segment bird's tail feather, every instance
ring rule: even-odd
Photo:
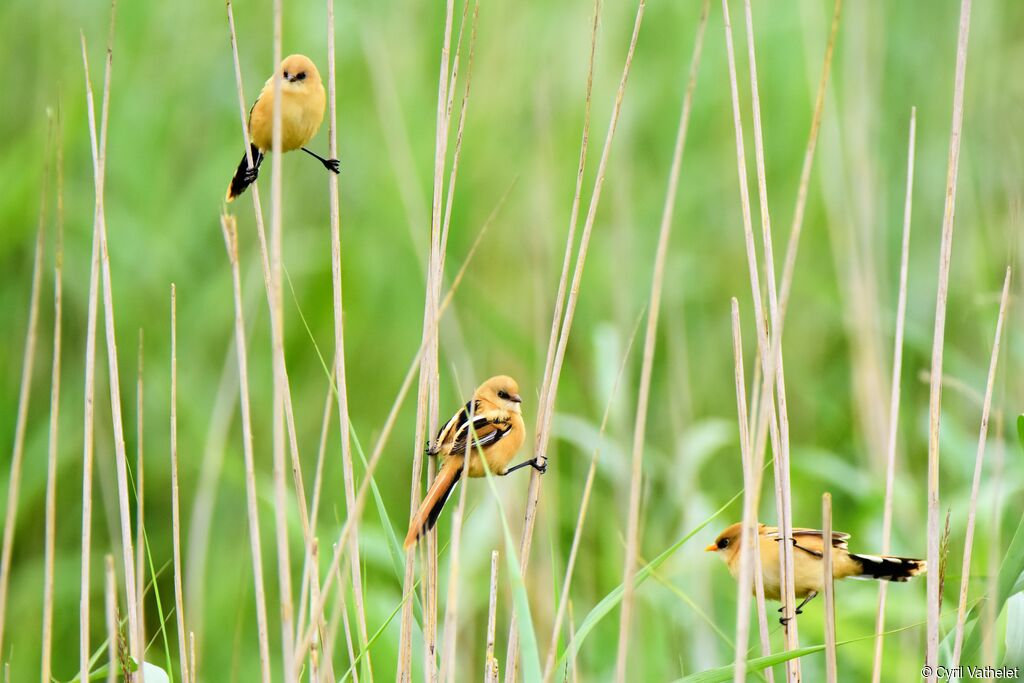
[[[914,576],[925,573],[927,563],[923,560],[889,556],[882,556],[862,554],[850,554],[851,558],[860,564],[862,572],[860,578],[904,582]]]
[[[443,507],[458,483],[462,473],[462,459],[453,457],[439,471],[411,523],[404,545],[407,550],[415,544],[419,537],[434,527]]]
[[[225,198],[226,202],[230,202],[243,193],[256,179],[256,173],[249,175],[248,155],[243,155],[238,167],[229,185]],[[262,154],[255,144],[251,144],[251,150],[254,166],[257,173],[262,158]]]

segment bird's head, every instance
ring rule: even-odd
[[[499,409],[514,413],[521,413],[521,398],[517,382],[509,376],[499,375],[486,380],[477,390],[475,397],[479,400],[491,403]]]
[[[319,85],[321,81],[319,73],[312,60],[302,54],[293,54],[283,60],[280,67],[280,72],[282,79],[282,89],[286,92],[303,92],[313,84]]]
[[[741,543],[742,527],[742,523],[734,523],[726,528],[719,534],[714,542],[706,547],[705,551],[719,553],[723,560],[732,565],[732,560],[737,554]]]

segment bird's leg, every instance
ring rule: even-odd
[[[797,607],[793,616],[802,614],[802,608],[819,594],[815,591],[808,592],[808,594]],[[785,625],[788,621],[795,617],[781,617],[779,623]],[[779,612],[783,612],[784,606],[779,608]]]
[[[547,471],[547,465],[545,461],[542,465],[539,461],[539,458],[535,458],[521,463],[510,468],[504,472],[503,476],[506,476],[517,470],[528,466],[532,467],[540,473],[543,474]]]
[[[255,144],[251,144],[252,164],[254,165],[247,167],[244,176],[247,185],[253,183],[257,179],[259,168],[265,155],[257,148]]]
[[[300,149],[321,162],[326,169],[336,174],[340,174],[340,161],[337,159],[325,159],[314,152],[304,147]]]

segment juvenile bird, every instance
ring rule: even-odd
[[[339,161],[335,159],[325,159],[305,147],[320,128],[325,112],[326,100],[324,88],[317,68],[309,58],[300,54],[293,54],[284,59],[279,68],[281,78],[281,151],[286,152],[299,149],[316,158],[330,171],[339,173]],[[255,181],[265,154],[272,150],[273,136],[274,76],[270,76],[249,113],[249,128],[253,166],[249,166],[247,156],[244,155],[227,190],[226,201],[230,202]]]
[[[441,464],[436,476],[412,521],[404,544],[406,549],[412,547],[419,537],[434,527],[443,507],[463,474],[466,453],[471,434],[475,435],[469,447],[469,462],[465,470],[469,477],[486,477],[484,462],[493,475],[506,475],[528,465],[543,473],[547,464],[540,465],[536,458],[509,468],[509,464],[525,439],[525,427],[521,413],[521,399],[517,383],[511,377],[500,375],[487,380],[477,388],[471,400],[440,429],[436,438],[426,451],[431,456],[440,456]]]
[[[831,540],[832,574],[834,579],[848,578],[904,582],[926,570],[926,561],[917,559],[850,553],[847,547],[849,533],[833,532]],[[823,531],[804,528],[794,528],[792,533],[795,598],[803,598],[794,613],[801,614],[801,608],[823,590]],[[779,556],[782,533],[778,528],[759,524],[757,540],[761,560],[765,597],[772,600],[780,600]],[[705,550],[719,553],[735,579],[740,571],[742,523],[735,523],[726,528]]]

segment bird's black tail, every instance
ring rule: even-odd
[[[925,560],[887,556],[852,554],[849,556],[861,565],[862,571],[861,577],[865,578],[904,582],[912,577],[926,572],[926,564]]]
[[[247,155],[243,155],[240,163],[232,179],[226,194],[226,201],[230,202],[243,193],[256,179],[258,175],[258,170],[263,158],[263,155],[255,144],[251,144],[251,151],[253,162],[253,167],[249,168]]]

